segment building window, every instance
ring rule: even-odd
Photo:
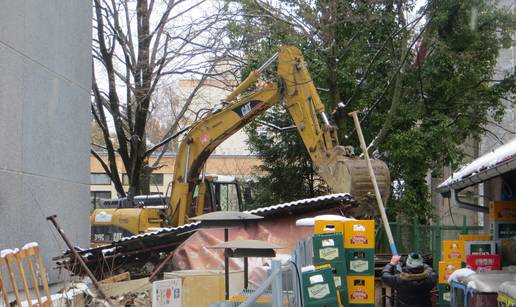
[[[107,174],[103,173],[91,173],[90,176],[90,183],[93,185],[107,185],[111,184],[111,180],[109,176]]]
[[[102,201],[111,199],[111,192],[109,191],[91,191],[90,194],[91,202],[94,209],[99,208],[100,208],[101,202]]]
[[[159,185],[157,186],[162,186],[164,181],[164,178],[163,174],[151,174],[150,181],[150,185],[152,186]]]
[[[157,186],[155,185],[161,186],[163,185],[164,179],[164,175],[162,174],[151,174],[150,181],[150,185],[153,186]],[[129,178],[127,174],[122,174],[122,183],[124,186],[128,186],[129,184]]]

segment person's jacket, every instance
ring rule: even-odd
[[[382,271],[382,280],[384,284],[396,290],[397,292],[397,300],[396,305],[402,307],[406,306],[421,307],[431,306],[431,292],[436,283],[437,276],[433,270],[427,265],[416,271],[407,271],[405,268],[404,272],[396,273],[396,267],[388,263]]]

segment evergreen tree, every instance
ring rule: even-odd
[[[493,80],[494,65],[500,48],[509,46],[515,23],[514,15],[497,9],[489,1],[473,0],[447,0],[431,1],[421,8],[416,18],[407,21],[405,16],[413,7],[413,1],[285,0],[279,1],[273,6],[259,0],[238,2],[237,8],[241,11],[241,19],[234,21],[229,30],[233,45],[242,50],[249,65],[248,70],[255,68],[282,45],[293,44],[302,50],[316,86],[325,89],[319,92],[330,114],[339,102],[344,102],[347,111],[359,110],[366,140],[372,142],[371,149],[375,156],[387,162],[390,168],[394,191],[388,206],[389,213],[425,221],[432,211],[425,179],[430,169],[436,175],[443,165],[455,165],[462,160],[461,145],[467,137],[480,137],[489,116],[494,114],[497,119],[504,112],[499,99],[515,91],[515,75],[510,73],[501,80]],[[264,159],[264,168],[269,175],[260,181],[258,194],[272,202],[316,194],[313,183],[314,174],[309,167],[310,162],[296,133],[272,133],[265,139],[249,128],[251,149]],[[353,145],[360,152],[351,119],[346,116],[335,117],[342,145]],[[265,115],[265,119],[289,125],[288,118],[278,117],[277,113]]]

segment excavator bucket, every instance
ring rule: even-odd
[[[346,149],[342,146],[337,146],[330,150],[325,162],[321,164],[325,166],[320,168],[316,171],[328,185],[332,192],[337,193],[350,193],[359,203],[369,199],[374,199],[375,195],[373,185],[369,173],[366,159],[355,157],[349,157],[346,153]],[[389,170],[385,162],[378,160],[371,160],[382,199],[386,203],[390,190],[390,177]]]

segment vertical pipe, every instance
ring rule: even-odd
[[[225,250],[224,254],[224,258],[225,276],[225,300],[229,300],[229,259]],[[224,231],[224,242],[228,242],[229,238],[229,233],[228,228],[225,228]]]
[[[248,257],[244,257],[244,289],[248,289]]]
[[[188,181],[188,171],[189,167],[190,153],[190,144],[187,144],[187,151],[185,164],[184,177],[183,182],[187,183]]]

